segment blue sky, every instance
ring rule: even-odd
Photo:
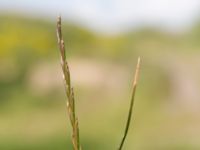
[[[53,0],[15,0],[11,1],[7,0],[0,0],[0,12],[18,13],[22,13],[25,15],[35,15],[41,17],[47,17],[51,19],[55,19],[58,14],[61,14],[63,18],[72,20],[72,21],[80,23],[92,29],[97,31],[112,32],[119,32],[131,28],[138,27],[146,25],[157,27],[169,30],[179,30],[184,29],[191,25],[200,15],[200,0]]]

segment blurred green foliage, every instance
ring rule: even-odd
[[[58,60],[60,56],[58,52],[55,25],[52,21],[12,15],[14,16],[0,16],[1,23],[0,26],[0,142],[0,149],[5,150],[54,150],[70,149],[70,130],[68,122],[65,115],[65,96],[63,90],[55,88],[49,92],[44,94],[38,94],[29,88],[28,81],[31,72],[37,64],[56,62],[60,68]],[[67,58],[83,58],[96,61],[126,66],[129,74],[134,69],[133,65],[136,61],[137,56],[142,56],[142,66],[141,77],[137,93],[136,100],[135,117],[130,135],[126,144],[126,149],[153,150],[162,150],[166,149],[175,150],[193,150],[200,148],[199,144],[194,144],[182,140],[174,128],[173,124],[183,126],[188,123],[171,116],[167,113],[165,104],[168,104],[172,88],[170,74],[166,68],[165,64],[159,63],[169,54],[176,56],[180,56],[197,55],[200,47],[199,39],[200,35],[200,26],[197,25],[189,31],[184,33],[176,33],[163,32],[153,29],[143,29],[112,36],[101,35],[75,24],[64,22],[63,29],[67,50]],[[115,91],[110,91],[111,96],[102,89],[86,89],[80,87],[76,87],[77,107],[80,119],[80,124],[81,140],[84,149],[92,150],[111,149],[117,148],[120,138],[122,134],[129,102],[129,96],[130,86],[128,86],[132,77],[126,79],[127,87],[115,95]],[[170,126],[168,122],[176,120]],[[183,118],[189,120],[190,116]],[[61,72],[57,73],[62,77]]]

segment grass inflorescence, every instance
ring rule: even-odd
[[[68,64],[66,60],[65,47],[65,46],[62,34],[61,22],[61,18],[59,15],[57,22],[57,33],[58,45],[60,50],[61,56],[61,65],[63,73],[63,77],[65,85],[65,89],[67,97],[68,98],[66,102],[67,104],[67,109],[71,124],[72,128],[72,141],[74,150],[79,150],[81,149],[80,144],[79,132],[78,119],[75,112],[75,104],[74,95],[74,91],[71,84],[70,73]]]

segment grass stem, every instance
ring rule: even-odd
[[[119,147],[118,150],[122,150],[122,148],[126,139],[128,132],[131,120],[133,108],[135,96],[136,89],[139,75],[140,65],[140,58],[139,56],[137,63],[136,69],[133,82],[133,88],[131,100],[129,109],[128,116],[125,128],[124,134]]]

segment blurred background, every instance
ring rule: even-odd
[[[141,71],[134,109],[134,115],[124,150],[200,150],[200,61],[200,0],[84,0],[72,0],[45,1],[37,0],[18,0],[12,1],[0,0],[0,150],[61,150],[72,149],[71,138],[71,127],[66,113],[64,88],[60,63],[60,56],[57,44],[56,33],[56,24],[57,16],[61,13],[63,20],[63,29],[67,50],[67,58],[71,71],[72,81],[75,91],[77,111],[79,118],[81,141],[82,148],[86,150],[116,150],[123,134],[127,116],[131,93],[133,76],[138,55],[142,60]]]

